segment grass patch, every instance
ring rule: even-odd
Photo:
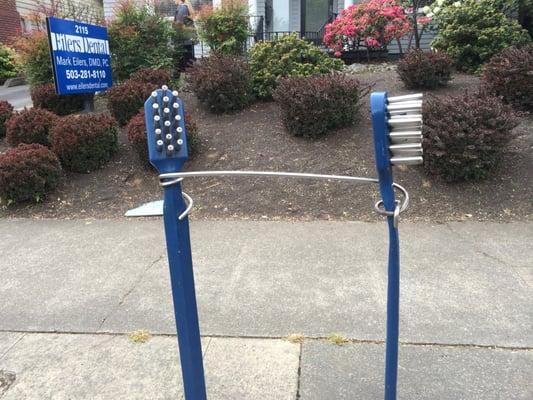
[[[148,330],[137,330],[129,333],[128,334],[129,339],[133,342],[136,343],[145,343],[150,340],[152,336]]]
[[[305,338],[303,335],[299,334],[292,334],[287,337],[287,341],[291,342],[289,343],[299,344],[303,343]]]
[[[349,340],[345,337],[337,334],[333,334],[324,339],[330,343],[340,346],[345,344],[349,342]]]

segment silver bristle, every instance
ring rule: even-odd
[[[176,130],[179,134],[180,133],[184,130],[180,127],[177,127]]]
[[[409,143],[421,143],[422,139],[422,135],[421,131],[402,131],[398,132],[393,132],[389,134],[390,141],[394,144]]]
[[[178,91],[174,90],[173,92],[172,90],[172,94],[174,97],[178,97],[179,94]]]
[[[158,92],[154,91],[151,93],[151,97],[156,98],[157,98],[157,93]]]
[[[163,112],[166,114],[169,114],[170,113],[170,109],[168,108],[164,108]]]
[[[423,93],[418,93],[420,94],[415,94],[399,96],[389,97],[387,98],[389,104],[397,103],[401,102],[412,101],[421,100],[423,97]]]
[[[157,140],[156,144],[157,148],[157,151],[161,152],[163,150],[164,142],[161,140]]]
[[[181,138],[177,140],[177,144],[181,146],[183,143],[183,138],[182,140]]]
[[[405,143],[403,144],[399,144],[391,145],[389,148],[393,156],[404,157],[408,157],[421,156],[423,152],[421,143]]]
[[[176,121],[180,121],[181,120],[181,116],[180,115],[176,115],[175,118]]]
[[[399,165],[418,165],[423,163],[423,159],[422,156],[407,157],[401,156],[397,156],[399,157],[392,157],[390,160],[392,165],[398,166]]]
[[[167,150],[169,154],[172,154],[173,153],[175,148],[174,147],[174,146],[170,144],[170,145],[167,146]]]
[[[161,89],[164,91],[168,90],[168,86],[166,85],[162,85]]]

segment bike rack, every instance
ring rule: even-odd
[[[400,214],[409,207],[409,193],[400,185],[393,182],[392,165],[412,165],[422,163],[421,120],[422,94],[393,97],[388,97],[386,92],[371,93],[371,107],[378,178],[291,172],[257,171],[206,171],[180,172],[188,157],[183,108],[183,104],[176,91],[170,91],[166,85],[152,94],[145,104],[145,114],[150,162],[159,170],[160,185],[164,190],[163,214],[172,291],[185,395],[186,400],[207,400],[201,346],[192,262],[188,216],[193,206],[193,199],[181,190],[181,183],[185,178],[204,177],[235,177],[250,176],[344,181],[357,184],[379,184],[382,199],[375,204],[374,209],[378,214],[386,216],[389,229],[389,250],[387,304],[387,323],[385,385],[385,400],[396,400],[398,358],[400,265],[398,227]],[[402,202],[395,199],[394,188],[402,192]]]

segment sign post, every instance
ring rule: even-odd
[[[57,95],[86,94],[84,105],[85,111],[88,112],[94,110],[93,98],[95,92],[104,91],[112,86],[112,73],[107,28],[53,17],[47,17],[47,27],[56,91]]]

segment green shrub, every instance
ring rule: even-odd
[[[48,110],[58,115],[66,115],[84,110],[84,99],[83,95],[76,94],[70,95],[64,95],[60,96],[56,94],[55,86],[53,82],[46,83],[37,85],[31,88],[31,98],[34,106]]]
[[[247,7],[243,1],[237,0],[223,2],[221,7],[214,9],[211,7],[204,7],[198,17],[197,20],[200,38],[207,43],[213,53],[217,54],[232,55],[241,55],[244,50],[246,41],[249,35],[248,24]]]
[[[81,114],[79,115],[70,115],[59,119],[50,132],[50,140],[53,150],[58,156],[64,169],[75,172],[86,173],[97,169],[101,167],[110,160],[112,156],[118,149],[118,127],[116,122],[112,117],[101,114]]]
[[[323,51],[314,45],[296,37],[296,35],[292,34],[283,36],[273,41],[260,42],[253,46],[250,52],[250,67],[252,72],[254,89],[257,96],[261,98],[270,98],[277,84],[279,78],[290,76],[309,76],[314,74],[330,72],[334,70],[340,70],[344,67],[342,61],[330,57]]]
[[[500,53],[492,58],[484,67],[483,74],[483,85],[489,92],[502,97],[505,102],[511,104],[518,109],[522,109],[526,111],[533,110],[533,45],[520,49],[512,47],[504,50]]]
[[[317,137],[325,134],[331,130],[353,124],[358,116],[361,98],[368,93],[368,87],[363,87],[356,78],[342,74],[334,73],[335,74],[317,75],[306,77],[290,77],[281,79],[273,95],[275,100],[280,106],[282,112],[284,125],[290,133],[296,136]]]
[[[34,86],[53,81],[53,73],[50,52],[47,35],[44,32],[35,30],[28,34],[24,34],[17,39],[14,45],[18,56],[18,61],[23,71],[30,86]]]
[[[46,147],[38,144],[21,144],[16,147],[9,149],[4,153],[0,154],[0,201],[5,204],[9,205],[15,203],[26,201],[41,201],[48,192],[55,188],[61,174],[61,167],[56,155]]]
[[[511,130],[518,125],[518,119],[509,106],[503,104],[498,98],[480,94],[465,94],[460,96],[441,98],[431,98],[424,103],[423,114],[424,122],[423,131],[424,167],[428,173],[440,175],[447,181],[478,180],[488,177],[490,173],[500,162],[505,151],[506,146],[513,137]]]
[[[0,43],[0,82],[6,79],[16,77],[17,73],[15,59],[15,55],[14,51]]]
[[[209,108],[212,112],[219,113],[234,111],[242,109],[248,105],[253,98],[252,78],[248,64],[244,61],[230,56],[212,56],[196,63],[190,70],[189,80],[191,88],[201,102]]]
[[[398,62],[397,71],[400,78],[408,89],[434,89],[440,86],[445,86],[451,78],[452,70],[452,60],[444,52],[425,52],[419,49],[415,49],[410,51]]]
[[[432,42],[432,47],[447,52],[453,60],[458,69],[470,72],[477,72],[482,64],[486,62],[493,56],[505,48],[515,45],[523,45],[532,41],[528,33],[516,21],[508,19],[497,7],[494,0],[465,0],[459,7],[451,6],[445,7],[437,17],[438,31],[436,38]]]
[[[112,56],[113,78],[118,81],[126,80],[136,71],[143,68],[165,69],[170,70],[176,63],[176,57],[180,58],[181,50],[173,45],[175,32],[172,26],[172,22],[159,15],[150,12],[148,7],[137,5],[130,1],[121,2],[116,14],[116,18],[108,25],[109,44]]]
[[[49,146],[49,134],[52,128],[57,121],[58,117],[50,111],[38,108],[32,108],[23,110],[14,114],[7,122],[6,127],[6,137],[7,143],[11,146],[16,146],[21,143],[30,144],[36,143],[42,145]]]
[[[143,109],[142,111],[132,118],[128,124],[126,130],[129,142],[141,161],[147,165],[149,165],[148,152],[147,135],[145,123],[145,114]],[[185,113],[185,129],[186,133],[189,157],[190,158],[196,154],[199,146],[198,129],[196,122],[194,120],[189,114]]]
[[[0,139],[4,137],[6,133],[6,126],[7,122],[11,117],[13,114],[13,107],[10,103],[6,101],[0,100]]]
[[[126,125],[133,116],[136,115],[143,106],[146,100],[150,95],[152,91],[156,89],[159,86],[130,79],[120,84],[114,86],[105,92],[108,103],[108,108],[112,116],[116,119],[120,126]]]

